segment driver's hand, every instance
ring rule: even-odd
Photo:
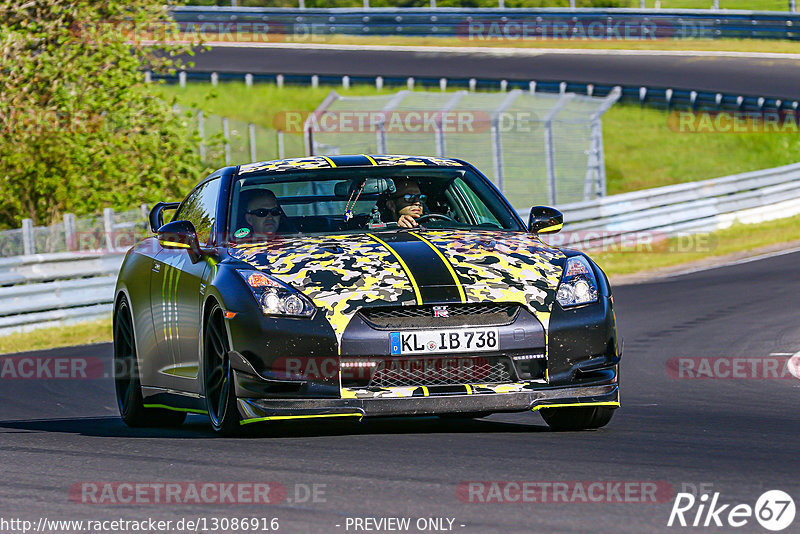
[[[405,214],[400,216],[397,222],[400,227],[409,228],[417,227],[418,225],[414,217],[409,215]]]

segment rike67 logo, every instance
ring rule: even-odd
[[[697,527],[730,527],[737,528],[750,525],[753,518],[764,528],[771,531],[782,531],[793,523],[796,513],[795,504],[791,496],[780,490],[769,490],[762,494],[756,501],[754,507],[744,503],[734,504],[720,502],[720,492],[715,492],[711,495],[704,493],[698,497],[690,493],[677,493],[668,521],[666,526]]]

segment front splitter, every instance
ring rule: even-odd
[[[502,393],[480,393],[434,396],[385,397],[328,399],[237,399],[243,424],[275,420],[318,418],[359,419],[365,417],[403,416],[421,416],[442,414],[492,412],[514,412],[536,410],[549,406],[557,407],[604,406],[619,407],[619,394],[618,383],[603,385],[527,390]]]

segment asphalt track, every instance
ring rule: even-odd
[[[0,378],[0,519],[172,519],[204,517],[278,517],[281,532],[346,532],[347,517],[454,517],[454,532],[656,532],[688,530],[666,527],[674,495],[659,503],[549,503],[479,504],[460,501],[456,491],[462,481],[657,481],[669,484],[673,493],[690,484],[720,492],[720,503],[754,503],[766,489],[786,490],[800,505],[800,409],[800,379],[675,379],[667,371],[667,361],[676,357],[768,357],[772,353],[800,352],[800,306],[797,277],[800,251],[760,260],[615,289],[618,324],[626,343],[622,367],[622,406],[608,427],[597,431],[550,433],[539,416],[528,413],[496,415],[474,421],[408,419],[353,423],[277,424],[245,438],[214,438],[206,419],[194,415],[178,430],[127,429],[116,416],[112,381],[108,378],[64,380]],[[86,504],[69,498],[69,487],[85,481],[171,482],[175,481],[278,482],[288,489],[289,500],[271,505],[168,504]],[[44,351],[33,355],[52,357],[81,356],[103,360],[104,373],[110,371],[110,344]],[[322,484],[317,502],[303,502],[303,485]],[[740,532],[763,532],[753,519]]]
[[[424,51],[373,47],[355,50],[351,47],[329,47],[324,45],[302,48],[283,46],[224,46],[218,45],[191,58],[195,65],[192,70],[259,74],[348,75],[353,76],[481,78],[518,80],[560,81],[602,84],[616,84],[720,92],[738,95],[791,99],[800,98],[800,62],[797,58],[786,59],[769,57],[680,55],[676,53],[643,52],[634,54],[585,52],[505,53],[495,50],[459,52],[457,48],[449,50]]]

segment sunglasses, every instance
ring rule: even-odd
[[[407,194],[403,195],[392,197],[397,200],[401,199],[410,204],[418,201],[422,203],[426,201],[428,195],[422,194]]]
[[[261,218],[269,216],[273,216],[273,217],[281,215],[281,210],[277,207],[273,208],[261,208],[249,211],[246,213]]]

